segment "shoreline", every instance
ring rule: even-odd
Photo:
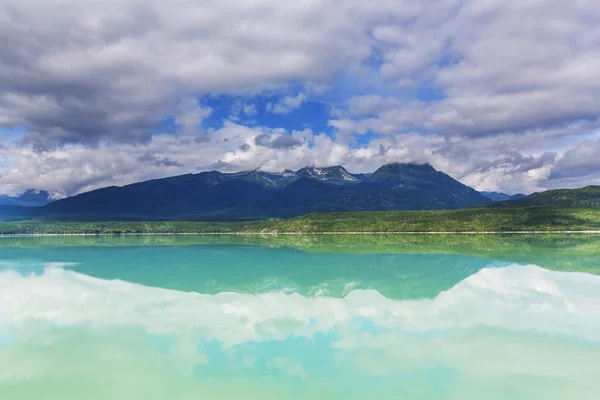
[[[430,232],[426,231],[404,232],[183,232],[161,233],[142,232],[136,233],[50,233],[28,234],[0,234],[0,238],[23,237],[39,237],[100,236],[205,236],[303,236],[326,235],[413,235],[509,235],[513,234],[517,235],[528,234],[596,234],[600,235],[600,230],[563,230],[551,231],[543,230],[541,231],[531,230],[529,231],[448,231]]]

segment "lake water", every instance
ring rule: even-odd
[[[600,393],[600,259],[598,237],[461,237],[247,238],[157,237],[127,238],[0,238],[0,399],[278,399],[599,399]]]

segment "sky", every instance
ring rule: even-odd
[[[234,171],[257,169],[275,172],[307,166],[343,165],[351,172],[371,172],[383,164],[393,162],[426,162],[475,189],[515,193],[600,184],[600,3],[596,0],[424,0],[299,0],[293,1],[249,0],[0,0],[0,194],[18,194],[29,188],[47,190],[59,198],[101,187],[206,170]]]

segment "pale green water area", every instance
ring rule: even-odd
[[[552,236],[455,236],[253,237],[74,237],[0,238],[0,400],[89,399],[509,399],[552,399],[597,400],[600,396],[600,237],[588,235]]]

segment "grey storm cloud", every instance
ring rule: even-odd
[[[194,142],[198,144],[205,143],[209,142],[210,141],[210,137],[206,135],[202,135],[194,138]]]
[[[276,149],[294,148],[294,147],[302,145],[301,141],[293,137],[289,136],[281,136],[276,138],[270,142],[270,147]]]
[[[141,163],[159,167],[183,167],[180,163],[172,160],[167,157],[161,157],[151,154],[147,153],[138,157],[137,161]]]
[[[596,141],[586,141],[578,144],[573,148],[565,152],[563,156],[552,168],[549,180],[555,180],[579,178],[583,178],[600,175],[600,138]]]
[[[261,135],[257,135],[254,140],[255,144],[258,146],[268,147],[270,143],[270,135],[266,134],[259,134]]]
[[[302,141],[291,136],[287,135],[276,137],[275,139],[271,139],[271,135],[266,134],[262,134],[255,137],[254,141],[256,145],[265,147],[269,147],[275,149],[287,149],[296,147],[302,145]]]
[[[514,172],[527,172],[527,171],[540,168],[547,164],[552,164],[555,160],[557,155],[555,153],[545,152],[538,156],[533,156],[531,155],[525,156],[518,152],[513,150],[511,150],[506,152],[503,156],[486,160],[482,160],[473,164],[472,169],[478,172],[487,172],[499,168],[509,169]]]

